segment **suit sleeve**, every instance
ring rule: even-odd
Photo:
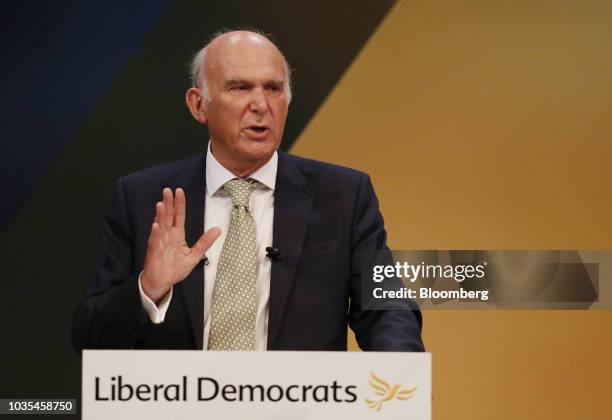
[[[351,298],[349,314],[349,325],[354,332],[358,343],[362,350],[375,351],[424,351],[424,346],[421,338],[422,318],[417,306],[413,304],[413,310],[367,310],[361,308],[363,300],[361,282],[362,262],[372,257],[373,253],[382,251],[385,259],[393,263],[390,251],[386,244],[386,233],[382,216],[379,210],[378,202],[368,175],[364,173],[359,184],[352,227],[351,282]]]
[[[151,324],[141,304],[138,281],[139,273],[133,271],[133,237],[130,219],[128,214],[124,183],[122,179],[118,179],[115,196],[112,204],[106,215],[105,228],[105,247],[103,256],[99,258],[96,265],[93,284],[88,291],[85,298],[77,308],[73,314],[72,345],[79,352],[83,349],[131,349],[147,331]]]

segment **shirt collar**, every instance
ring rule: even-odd
[[[237,177],[218,162],[211,152],[211,145],[209,140],[206,156],[206,185],[207,191],[210,195],[214,195],[224,184],[232,179]],[[271,158],[261,167],[248,177],[258,181],[273,191],[275,187],[278,164],[278,153],[275,151]]]

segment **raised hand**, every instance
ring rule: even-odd
[[[173,285],[185,279],[204,255],[221,233],[220,228],[214,227],[206,231],[190,249],[185,240],[185,216],[186,210],[184,190],[177,187],[174,198],[171,188],[164,188],[163,193],[163,202],[156,202],[156,214],[148,241],[148,245],[144,263],[144,271],[141,277],[141,286],[144,292],[152,301],[157,302],[170,290]]]

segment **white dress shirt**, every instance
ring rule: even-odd
[[[256,310],[255,350],[267,350],[267,344],[271,262],[266,256],[265,247],[272,246],[273,234],[274,194],[279,155],[275,152],[269,161],[248,177],[261,182],[260,186],[250,194],[249,208],[255,222],[257,243]],[[206,182],[204,218],[204,227],[206,231],[213,227],[219,227],[222,233],[206,253],[209,263],[204,266],[204,317],[203,348],[207,350],[211,319],[211,307],[218,262],[230,221],[232,206],[230,195],[221,187],[227,182],[236,177],[216,160],[212,153],[209,142],[206,158]],[[139,278],[141,302],[152,322],[157,323],[163,322],[172,297],[172,288],[157,305],[143,293]]]

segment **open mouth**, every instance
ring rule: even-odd
[[[250,137],[259,138],[261,138],[266,137],[269,131],[268,127],[262,126],[250,126],[245,129]]]

